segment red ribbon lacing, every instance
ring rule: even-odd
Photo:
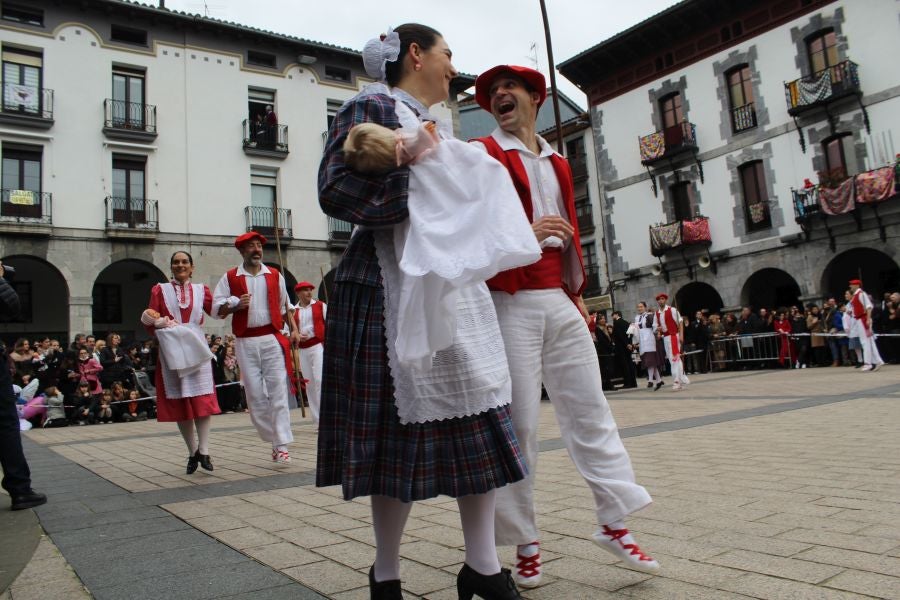
[[[540,558],[540,551],[535,554],[527,557],[517,553],[517,557],[518,561],[517,566],[518,573],[521,577],[530,578],[538,576],[540,572],[541,563]]]
[[[628,529],[619,529],[615,530],[610,528],[605,524],[603,527],[603,534],[609,537],[614,541],[619,541],[619,543],[624,549],[629,550],[632,556],[637,556],[640,561],[653,561],[652,557],[645,555],[636,544],[624,544],[619,540],[623,537],[629,534]]]

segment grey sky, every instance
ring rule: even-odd
[[[210,17],[360,50],[366,41],[382,32],[388,27],[411,21],[429,25],[441,31],[454,53],[454,64],[460,71],[476,74],[496,64],[507,63],[534,66],[532,44],[536,43],[539,70],[548,75],[548,69],[539,0],[427,0],[412,2],[408,0],[339,0],[335,1],[283,0],[206,0]],[[546,0],[554,49],[554,59],[557,64],[676,3],[672,0]],[[203,0],[166,0],[166,8],[204,14]],[[560,90],[582,106],[586,106],[586,97],[572,84],[558,75]]]

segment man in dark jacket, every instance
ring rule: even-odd
[[[622,388],[637,388],[635,366],[632,357],[633,344],[631,339],[627,332],[629,323],[623,319],[620,310],[613,312],[613,340],[615,345],[614,349],[617,363],[622,373],[624,383]]]
[[[22,447],[19,421],[12,384],[10,363],[4,346],[0,352],[0,465],[3,471],[2,486],[11,496],[11,510],[21,510],[44,504],[47,500],[46,496],[31,489],[30,471]],[[4,278],[4,269],[0,262],[0,314],[11,316],[18,315],[20,307],[19,299],[15,291]]]

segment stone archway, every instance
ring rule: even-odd
[[[319,301],[328,302],[329,296],[333,291],[334,287],[334,280],[336,269],[332,269],[325,273],[323,278],[320,282],[317,289],[317,298]]]
[[[675,305],[682,314],[690,316],[692,320],[695,313],[699,310],[708,310],[710,314],[720,312],[724,305],[721,297],[715,288],[708,284],[703,282],[695,281],[688,284],[679,289],[675,296]]]
[[[70,293],[68,284],[60,271],[52,264],[40,258],[27,255],[11,255],[2,259],[2,263],[15,268],[15,274],[7,278],[19,296],[22,312],[18,316],[0,315],[0,337],[9,344],[14,343],[14,338],[21,337],[33,338],[46,336],[60,341],[61,346],[67,346],[69,338],[69,305]]]
[[[756,272],[747,279],[741,291],[741,301],[743,306],[750,306],[752,310],[757,311],[761,308],[774,309],[780,307],[797,306],[801,305],[800,298],[801,293],[799,285],[791,275],[781,269],[773,268],[765,268]]]
[[[120,334],[124,343],[139,339],[148,337],[140,322],[141,312],[147,307],[152,287],[157,283],[168,281],[168,277],[152,263],[137,259],[124,259],[112,263],[100,272],[95,280],[92,291],[92,310],[93,334],[99,337],[105,337],[109,332],[114,331]]]
[[[862,278],[863,288],[870,294],[876,302],[880,300],[884,292],[891,292],[900,290],[900,267],[891,257],[881,251],[869,248],[852,248],[837,255],[829,262],[823,272],[821,283],[821,290],[824,295],[841,299],[850,279]]]

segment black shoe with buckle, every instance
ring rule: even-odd
[[[194,473],[197,469],[199,465],[200,457],[199,452],[195,452],[193,455],[189,456],[187,463],[186,470],[186,474],[190,475]]]
[[[199,454],[199,450],[197,455],[199,462],[200,466],[205,470],[209,471],[213,471],[214,469],[211,459],[210,455],[206,454]]]
[[[403,600],[401,589],[401,580],[392,580],[376,582],[374,576],[374,565],[370,569],[369,576],[370,600]]]
[[[23,493],[11,495],[11,510],[23,510],[45,504],[47,501],[47,496],[41,493],[36,492],[30,488]]]
[[[457,591],[459,600],[471,600],[475,595],[486,600],[522,600],[512,576],[510,570],[504,568],[498,573],[488,576],[479,573],[464,563],[457,577]]]

